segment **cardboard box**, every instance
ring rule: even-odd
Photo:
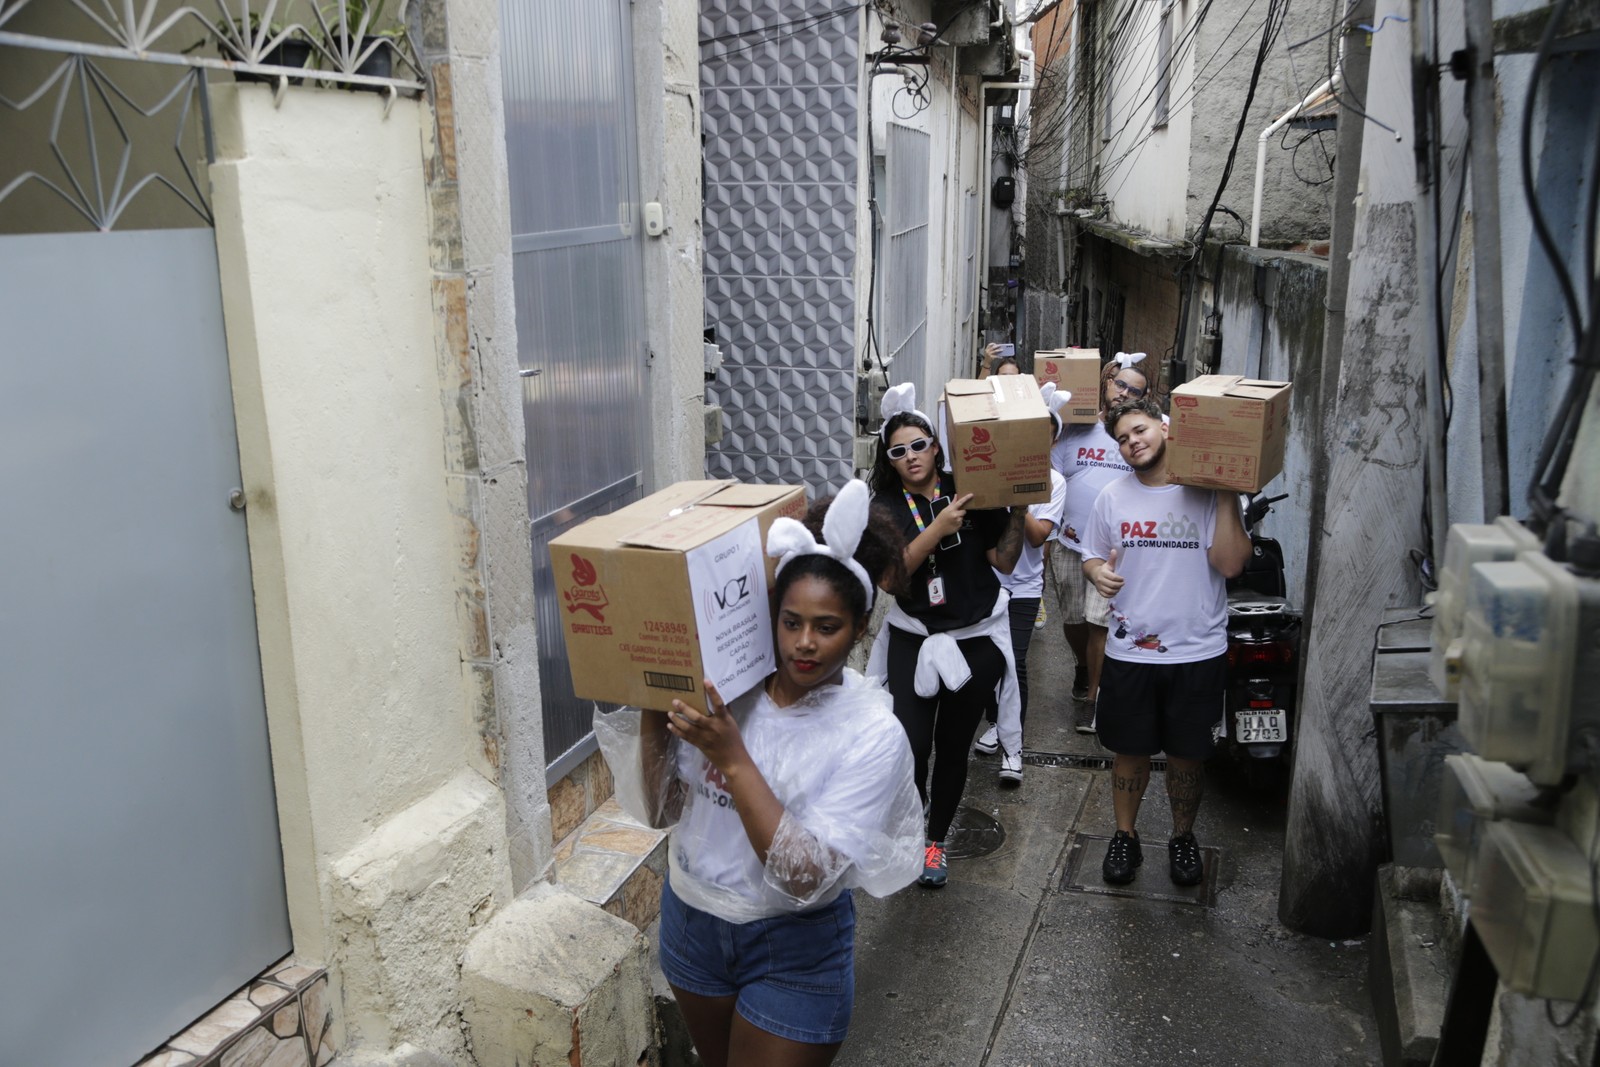
[[[674,697],[704,708],[703,678],[711,678],[727,701],[758,685],[775,667],[768,588],[775,562],[764,555],[765,536],[773,520],[781,516],[800,517],[807,507],[804,487],[747,485],[726,481],[681,482],[612,513],[592,519],[551,540],[550,550],[573,689],[582,698],[665,710]]]
[[[1100,385],[1103,363],[1098,349],[1069,348],[1056,350],[1044,350],[1034,353],[1034,377],[1040,385],[1053,381],[1059,390],[1068,390],[1073,398],[1061,411],[1063,422],[1070,424],[1091,424],[1099,419]]]
[[[953,473],[957,492],[974,494],[970,508],[994,508],[1048,501],[1050,496],[1050,450],[1054,427],[1036,382],[1025,375],[1003,375],[981,380],[956,379],[947,383],[940,405],[941,442]]]
[[[1262,381],[1229,375],[1204,375],[1172,390],[1167,458],[1172,481],[1192,486],[1248,492],[1259,491],[1282,470],[1288,423],[1291,383]]]

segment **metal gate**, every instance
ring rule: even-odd
[[[528,500],[532,531],[545,749],[553,780],[590,752],[590,706],[573,695],[547,542],[572,525],[636,499],[645,488],[644,455],[651,434],[646,400],[642,238],[639,216],[630,2],[622,0],[575,4],[565,0],[502,0],[502,53],[519,359],[527,439]]]
[[[165,79],[154,96],[117,86],[132,65],[0,47],[6,70],[41,71],[37,93],[1,94],[0,141],[13,149],[0,173],[0,416],[0,783],[0,1061],[42,1067],[126,1067],[291,951],[244,517],[229,504],[240,478],[215,244],[204,198],[204,72],[167,66],[162,77],[135,74],[141,90]],[[108,230],[119,220],[160,227],[126,232],[47,232],[74,228]],[[158,137],[165,164],[155,163],[145,136]]]

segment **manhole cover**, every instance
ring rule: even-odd
[[[1125,886],[1109,885],[1103,881],[1100,868],[1109,836],[1077,833],[1060,886],[1065,891],[1155,900],[1171,903],[1210,907],[1215,904],[1215,884],[1221,850],[1214,846],[1201,846],[1204,876],[1199,885],[1185,888],[1173,884],[1168,875],[1165,843],[1142,842],[1143,863],[1134,882]]]
[[[996,818],[970,807],[963,806],[958,809],[945,843],[949,859],[969,859],[993,853],[1003,844],[1006,836],[1004,827]]]

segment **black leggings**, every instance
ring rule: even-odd
[[[962,640],[958,644],[973,675],[959,691],[942,688],[932,699],[919,696],[914,689],[915,666],[924,639],[888,625],[888,685],[893,698],[895,716],[905,729],[913,752],[916,785],[928,809],[926,836],[931,840],[944,841],[963,795],[967,777],[969,749],[986,706],[1005,673],[1005,656],[989,637]],[[929,755],[937,749],[938,756],[933,769],[930,800],[927,782]]]

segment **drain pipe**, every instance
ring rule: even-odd
[[[1300,114],[1321,95],[1338,88],[1340,78],[1337,67],[1334,76],[1315,87],[1301,102],[1278,117],[1261,132],[1258,138],[1257,155],[1254,182],[1250,243],[1251,247],[1259,247],[1260,217],[1262,208],[1264,175],[1268,142],[1288,123]]]

